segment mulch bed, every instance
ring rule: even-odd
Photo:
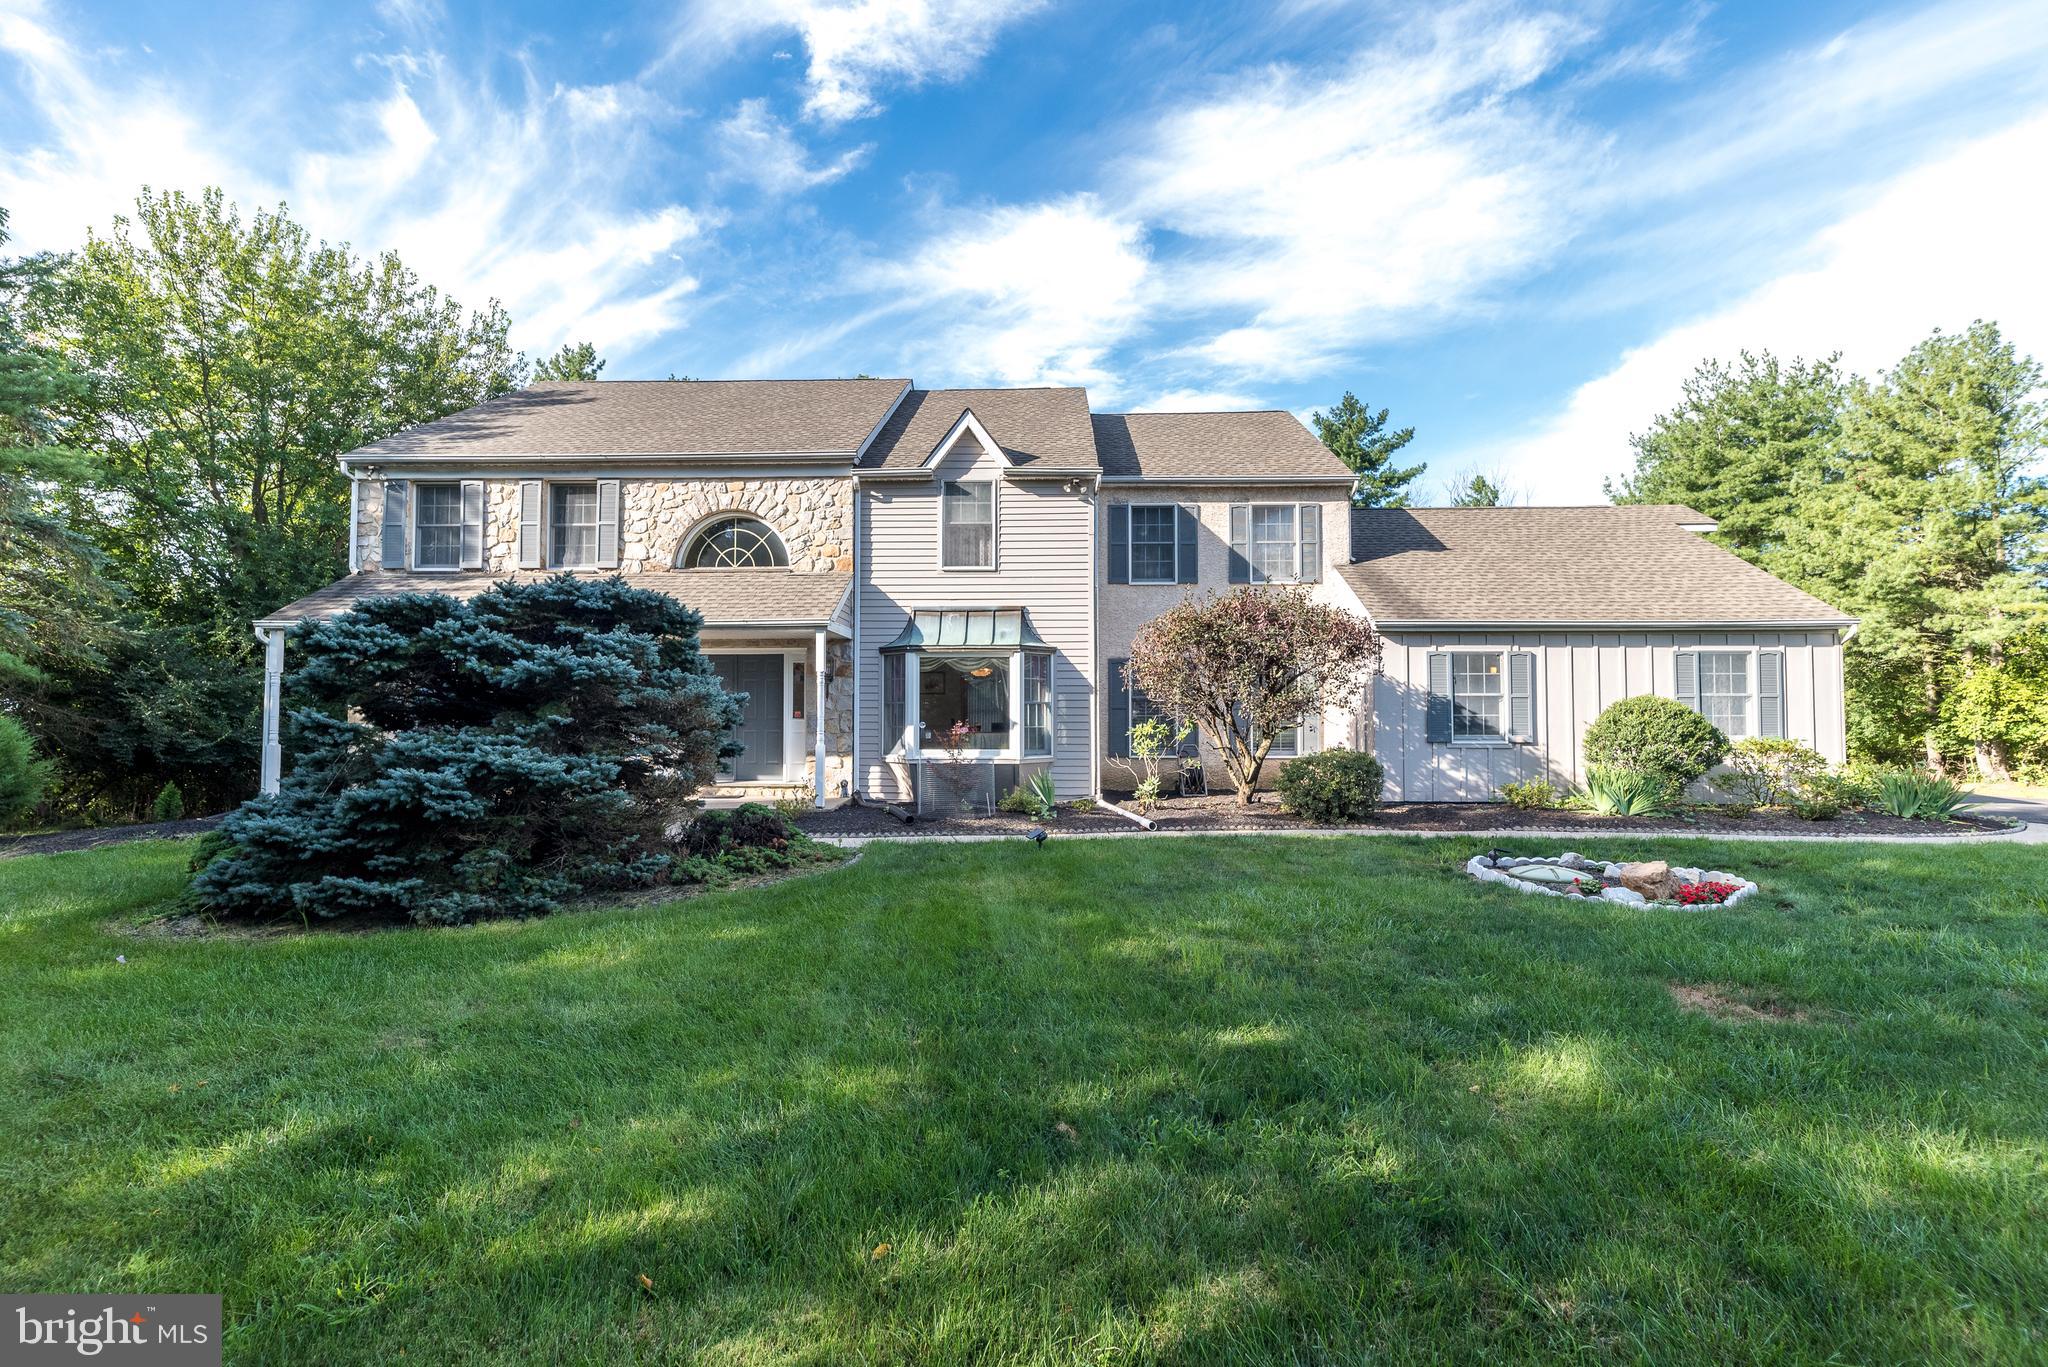
[[[1521,810],[1500,803],[1436,804],[1387,805],[1358,828],[1397,831],[1439,832],[1520,830],[1581,830],[1591,835],[1649,833],[1731,837],[1772,834],[1822,835],[1848,839],[1876,835],[1963,836],[2011,829],[2007,822],[1970,816],[1948,824],[1907,820],[1880,813],[1846,813],[1828,822],[1809,822],[1784,813],[1757,812],[1739,819],[1709,811],[1690,811],[1672,818],[1615,818],[1564,810]],[[977,835],[1023,835],[1040,826],[1064,834],[1146,834],[1134,824],[1107,811],[1082,814],[1064,808],[1058,821],[1048,824],[1010,813],[901,822],[880,808],[848,804],[833,810],[802,815],[794,823],[811,835],[823,837]],[[1310,824],[1281,809],[1270,793],[1254,806],[1244,807],[1229,793],[1176,799],[1158,805],[1148,814],[1161,831],[1246,831],[1302,829]],[[1122,794],[1108,796],[1131,811]]]
[[[18,837],[0,842],[0,859],[28,855],[76,851],[139,840],[195,836],[211,829],[221,821],[220,815],[179,821],[81,829]]]

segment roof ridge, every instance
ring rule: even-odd
[[[661,379],[645,377],[585,380],[532,380],[526,387],[548,384],[575,385],[700,384],[799,384],[826,383],[913,383],[909,377],[899,376],[812,377],[772,377],[724,378],[674,377]]]

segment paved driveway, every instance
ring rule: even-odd
[[[2026,786],[2015,784],[1981,784],[1972,786],[1972,798],[1968,808],[1973,811],[2025,821],[2034,827],[2048,829],[2048,788]]]

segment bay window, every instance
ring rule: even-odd
[[[926,754],[949,750],[996,751],[1010,749],[1010,657],[925,654],[918,660],[920,744]]]

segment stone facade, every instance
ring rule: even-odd
[[[844,478],[621,479],[620,570],[628,572],[671,567],[691,533],[718,514],[738,512],[754,516],[773,528],[784,542],[792,570],[813,572],[852,571],[852,481]],[[485,569],[495,574],[517,570],[518,479],[491,479],[486,484]],[[359,480],[358,564],[373,569],[380,559],[383,492],[381,480]]]

